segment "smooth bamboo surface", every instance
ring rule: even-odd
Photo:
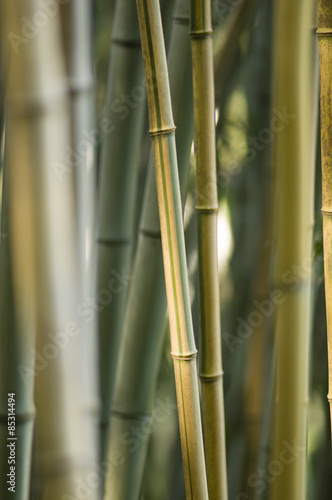
[[[318,4],[318,28],[317,33],[319,44],[320,74],[320,106],[321,128],[321,151],[322,173],[322,203],[323,225],[324,255],[324,269],[327,323],[328,349],[329,381],[328,399],[330,407],[331,428],[332,430],[332,3],[328,0],[320,0]]]
[[[196,204],[198,239],[199,297],[200,331],[200,375],[202,390],[202,404],[204,439],[209,495],[210,499],[228,500],[227,485],[223,385],[222,379],[223,375],[221,353],[220,307],[217,253],[217,230],[218,208],[216,172],[215,120],[213,56],[211,12],[211,1],[204,1],[191,0],[191,38],[193,74],[195,132],[196,188]]]
[[[271,486],[273,500],[300,500],[305,499],[306,485],[307,412],[309,394],[308,390],[309,372],[309,350],[311,326],[311,281],[314,184],[313,180],[315,167],[313,150],[315,142],[313,138],[314,116],[314,103],[312,34],[314,7],[313,2],[279,0],[276,5],[275,18],[274,91],[274,110],[286,110],[288,118],[282,130],[275,135],[274,154],[277,188],[277,261],[275,286],[282,291],[282,298],[277,309],[276,341],[277,349],[276,412],[274,416],[275,426],[275,439],[272,459],[281,461],[283,468],[282,473],[278,474]],[[307,270],[299,278],[299,284],[295,287],[289,283],[288,274],[293,271],[293,265]]]

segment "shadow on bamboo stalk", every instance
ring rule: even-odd
[[[21,335],[29,336],[36,331],[36,344],[35,361],[32,357],[24,380],[29,380],[35,375],[36,433],[38,485],[38,497],[50,500],[75,496],[82,482],[87,479],[96,456],[95,448],[91,446],[95,430],[90,408],[85,405],[88,399],[83,386],[85,354],[81,340],[82,326],[75,310],[80,302],[82,285],[77,232],[77,215],[75,211],[75,187],[73,175],[67,174],[61,184],[52,167],[54,160],[66,164],[66,148],[70,134],[70,116],[67,84],[60,32],[59,15],[48,18],[47,29],[41,29],[27,43],[20,46],[16,52],[12,51],[8,85],[8,126],[6,136],[10,192],[10,229],[12,249],[14,302],[19,312],[18,327]],[[20,33],[22,18],[32,19],[38,13],[39,3],[34,0],[16,0],[4,5],[4,18],[9,32]],[[97,486],[91,489],[89,499],[97,498]]]
[[[286,109],[294,118],[285,129],[276,135],[274,156],[277,187],[277,247],[276,286],[282,290],[284,299],[277,309],[276,339],[277,345],[277,389],[275,423],[275,440],[273,454],[273,460],[280,460],[287,444],[291,444],[296,451],[294,460],[285,466],[282,473],[276,476],[272,485],[272,499],[301,500],[305,497],[306,481],[306,462],[309,348],[311,325],[311,274],[302,277],[300,285],[294,291],[285,283],[284,273],[295,265],[300,266],[312,260],[312,238],[314,203],[314,188],[313,120],[316,115],[313,108],[314,103],[312,77],[312,32],[314,8],[314,2],[307,2],[280,0],[276,7],[275,16],[274,93],[274,108],[279,109]]]
[[[329,386],[328,395],[328,399],[330,407],[331,421],[331,430],[332,428],[332,316],[331,312],[332,306],[332,252],[331,248],[332,244],[332,162],[332,127],[331,123],[332,111],[332,7],[330,0],[320,0],[318,4],[318,28],[317,32],[319,43],[320,75],[320,106],[321,128],[321,151],[322,173],[322,202],[323,224],[324,256],[324,265],[325,287],[328,343]]]
[[[106,499],[118,495],[128,499],[138,498],[141,488],[149,434],[153,422],[152,409],[155,387],[159,366],[165,326],[166,300],[156,186],[153,158],[151,153],[138,240],[133,271],[133,280],[130,288],[126,309],[114,396],[109,445],[109,458],[114,453],[120,451],[124,459],[122,463],[108,480]],[[169,52],[170,81],[177,128],[179,168],[180,182],[183,194],[185,194],[190,162],[190,153],[193,135],[193,121],[190,46],[188,38],[189,14],[186,0],[180,0],[177,4],[173,21],[174,24]],[[146,429],[142,438],[138,438],[142,429]]]
[[[210,1],[191,1],[191,41],[193,68],[194,107],[195,127],[196,191],[196,204],[198,239],[199,297],[200,325],[200,375],[202,390],[202,406],[205,450],[209,495],[210,499],[228,500],[227,487],[226,454],[224,408],[221,349],[220,309],[217,250],[217,229],[218,207],[216,172],[214,80],[212,40],[211,6]]]
[[[101,154],[101,170],[99,188],[98,269],[98,291],[120,286],[114,283],[113,272],[130,274],[132,255],[132,242],[134,229],[137,186],[141,146],[142,132],[144,121],[146,92],[144,82],[144,72],[135,2],[131,0],[119,0],[116,4],[113,26],[105,119],[110,121],[112,129],[109,135],[104,135]],[[101,383],[102,411],[101,420],[101,459],[105,459],[107,455],[108,429],[123,322],[127,293],[126,289],[113,294],[112,301],[103,308],[99,314],[100,375]]]

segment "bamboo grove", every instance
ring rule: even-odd
[[[330,0],[92,0],[2,0],[0,8],[0,499],[26,500],[331,500],[332,490],[331,424],[332,420],[332,223],[332,5]]]

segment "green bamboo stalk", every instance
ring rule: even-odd
[[[275,25],[276,45],[274,57],[274,109],[285,110],[293,117],[275,137],[275,164],[278,193],[277,200],[277,251],[276,286],[283,291],[283,301],[278,305],[276,330],[277,348],[277,389],[275,423],[275,441],[272,459],[282,461],[286,454],[287,463],[283,465],[283,471],[275,477],[272,487],[272,498],[276,500],[282,499],[301,500],[305,497],[306,479],[307,409],[308,404],[309,350],[311,323],[311,273],[301,274],[299,285],[295,288],[287,284],[288,274],[296,265],[302,268],[311,264],[313,216],[313,187],[314,163],[312,130],[313,125],[312,51],[311,47],[312,21],[314,5],[310,2],[279,0],[275,14]],[[287,446],[292,446],[294,450],[290,461]]]
[[[208,498],[200,414],[195,345],[192,324],[185,251],[181,204],[175,142],[175,129],[173,121],[168,75],[159,4],[159,2],[152,0],[137,0],[138,15],[145,69],[150,125],[150,132],[154,149],[154,154],[160,223],[161,229],[163,256],[170,328],[172,353],[176,383],[180,428],[186,485],[187,498]]]
[[[10,252],[11,240],[9,230],[8,210],[9,206],[9,191],[7,169],[4,169],[3,186],[2,193],[0,255],[0,317],[1,331],[0,340],[1,344],[0,355],[0,442],[2,443],[0,457],[0,467],[2,479],[0,486],[0,492],[1,498],[11,498],[19,500],[28,500],[29,496],[30,470],[31,463],[33,428],[34,424],[33,379],[26,384],[16,368],[21,365],[27,365],[31,357],[31,351],[34,345],[34,335],[27,335],[17,328],[17,314],[13,297],[12,274]],[[9,449],[6,445],[10,443],[8,428],[8,393],[15,393],[15,435],[17,443],[15,443],[15,461],[8,464]],[[10,491],[9,476],[10,466],[15,467],[16,484],[14,490]],[[1,136],[1,157],[3,157],[3,140]],[[9,423],[14,424],[12,415]]]
[[[217,230],[218,208],[216,173],[214,80],[211,11],[211,1],[191,0],[191,40],[193,73],[195,136],[196,182],[196,204],[198,239],[199,299],[200,325],[200,375],[202,391],[202,401],[203,423],[209,497],[211,499],[228,500],[227,485],[225,430],[221,345],[220,308],[217,251]]]
[[[132,431],[145,429],[145,425],[153,425],[153,403],[155,387],[159,368],[165,328],[166,300],[156,186],[153,157],[151,153],[140,224],[138,242],[132,274],[133,276],[127,302],[112,409],[109,446],[109,457],[120,450],[124,459],[122,464],[107,480],[107,498],[121,497],[131,499],[138,498],[142,483],[149,431],[143,433],[143,440]],[[173,27],[168,57],[171,89],[177,127],[177,151],[179,162],[179,174],[183,202],[185,197],[190,161],[189,163],[193,134],[192,81],[191,72],[190,46],[188,37],[189,21],[189,3],[185,0],[178,0],[173,19]],[[130,436],[131,441],[123,442],[120,436]]]
[[[112,34],[112,41],[105,117],[112,125],[113,131],[104,136],[101,154],[101,167],[99,190],[98,267],[98,290],[109,289],[109,282],[113,286],[113,271],[130,274],[135,216],[137,182],[138,180],[142,132],[145,114],[145,101],[144,72],[135,2],[131,0],[120,0],[116,3]],[[115,292],[112,287],[112,301],[100,310],[99,317],[100,381],[102,403],[101,426],[101,455],[103,461],[106,457],[110,412],[113,395],[127,293],[126,289],[118,290],[120,283],[116,283]],[[127,104],[123,96],[129,97]]]
[[[84,355],[80,338],[82,331],[76,312],[82,286],[74,201],[75,185],[73,175],[67,175],[60,184],[52,165],[56,159],[65,165],[70,125],[68,90],[60,32],[59,16],[49,16],[46,28],[40,30],[26,43],[22,43],[12,52],[7,86],[8,122],[6,137],[10,193],[10,229],[12,248],[14,302],[18,312],[18,327],[21,335],[29,338],[36,331],[36,351],[31,354],[31,363],[21,371],[26,381],[35,375],[36,432],[38,484],[38,495],[42,498],[54,499],[75,497],[80,484],[89,477],[95,454],[89,437],[93,432],[91,409],[86,407],[85,388],[81,386],[84,379]],[[17,0],[2,5],[8,33],[20,33],[22,18],[35,19],[41,9],[37,0]],[[97,498],[97,488],[92,488],[89,498]]]
[[[323,225],[324,255],[324,265],[325,287],[328,343],[329,385],[328,398],[330,407],[331,425],[332,430],[332,316],[331,312],[332,308],[332,264],[331,253],[332,231],[331,217],[332,209],[332,138],[331,120],[332,118],[332,74],[332,3],[328,0],[320,0],[318,10],[318,28],[317,32],[319,43],[320,75],[320,106],[321,128],[321,151],[322,173],[322,203]]]

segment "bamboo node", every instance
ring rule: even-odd
[[[33,421],[35,418],[35,412],[29,412],[31,413],[27,413],[17,414],[15,416],[15,421],[17,425],[20,424],[27,422]],[[0,422],[1,424],[9,422],[8,421],[8,414],[4,415],[0,415]]]
[[[212,214],[218,213],[219,209],[219,207],[215,207],[207,208],[208,207],[204,208],[196,207],[195,208],[196,213],[200,213],[210,215],[214,215]]]
[[[316,32],[318,38],[319,37],[331,37],[332,35],[332,28],[318,28]]]
[[[110,415],[121,419],[138,420],[149,420],[151,419],[151,415],[147,414],[143,414],[132,412],[125,412],[120,410],[112,409],[111,408]]]
[[[222,369],[220,372],[213,374],[199,374],[199,377],[201,381],[209,383],[209,382],[213,382],[223,378],[224,372]]]
[[[181,361],[190,361],[196,358],[197,356],[197,350],[190,353],[184,354],[177,354],[171,353],[172,358]]]
[[[173,16],[172,19],[173,22],[176,22],[180,24],[189,25],[190,19],[189,21],[189,17],[179,16]]]
[[[192,31],[189,33],[191,38],[194,39],[201,39],[208,38],[213,36],[213,30],[201,30],[199,31]]]
[[[176,128],[175,126],[167,128],[154,130],[150,129],[149,132],[149,133],[151,137],[165,135],[165,136],[173,134],[175,132]]]
[[[124,246],[132,244],[130,239],[106,238],[102,238],[98,237],[96,240],[97,244],[113,246]]]
[[[68,90],[71,95],[79,94],[85,92],[89,92],[95,89],[95,81],[93,78],[87,77],[82,79],[76,78],[70,78],[68,79],[69,83],[69,87]]]
[[[141,48],[141,43],[140,39],[127,40],[115,37],[111,39],[111,43],[117,45],[128,48]]]
[[[151,230],[140,227],[139,230],[140,233],[145,236],[150,238],[157,239],[161,239],[161,231],[157,230]]]
[[[321,211],[321,212],[323,215],[332,216],[332,211],[330,210],[326,210],[322,208]]]

